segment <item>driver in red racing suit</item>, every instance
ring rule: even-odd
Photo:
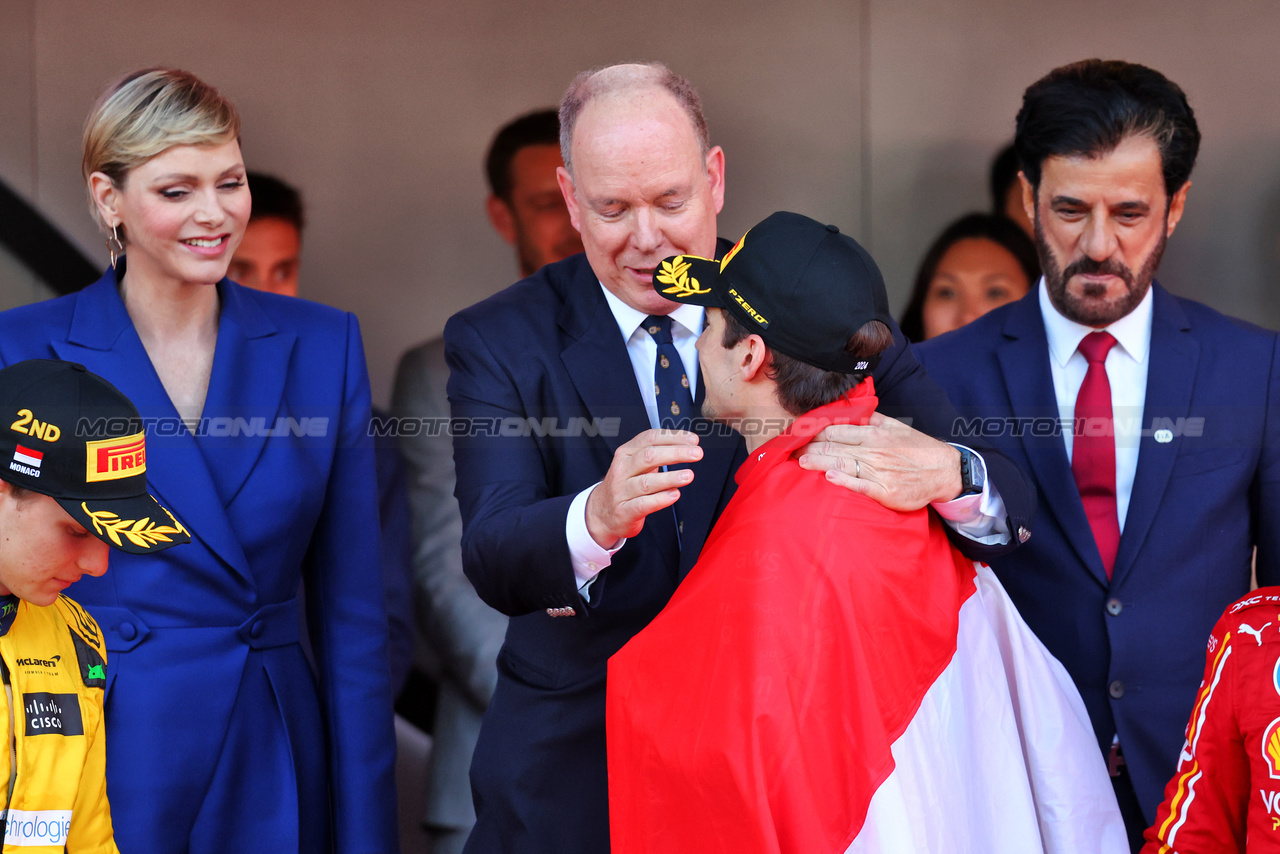
[[[1142,854],[1205,854],[1209,852],[1280,852],[1280,586],[1261,588],[1230,606],[1219,620],[1208,642],[1205,672],[1190,719],[1176,774],[1168,783],[1154,825],[1146,831]]]

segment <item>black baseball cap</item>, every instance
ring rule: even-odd
[[[807,364],[838,373],[857,373],[872,370],[879,358],[856,357],[845,350],[848,339],[866,323],[875,319],[893,328],[882,273],[865,249],[833,225],[827,225],[793,212],[776,212],[749,230],[720,261],[682,254],[664,260],[654,274],[654,289],[668,300],[725,309],[771,348]]]
[[[129,399],[110,383],[76,363],[52,360],[27,360],[0,370],[0,478],[24,489],[53,497],[88,532],[115,548],[134,554],[148,554],[191,541],[189,531],[147,492],[145,434],[139,414]]]

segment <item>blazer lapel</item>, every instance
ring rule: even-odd
[[[1057,420],[1060,416],[1049,364],[1050,355],[1037,293],[1034,288],[1011,312],[1003,330],[1006,341],[997,352],[1012,410],[1022,425],[1045,423],[1045,419]],[[1061,435],[1033,436],[1036,431],[1023,429],[1021,441],[1042,496],[1082,562],[1104,587],[1109,584],[1071,470]]]
[[[564,304],[557,322],[572,341],[561,351],[561,359],[578,393],[591,416],[599,422],[609,419],[619,419],[618,431],[601,431],[611,453],[641,432],[651,428],[639,390],[630,378],[634,377],[634,370],[616,321],[602,293],[597,278],[584,258],[571,280],[566,283]],[[674,513],[666,510],[648,515],[643,530],[651,534],[662,544],[678,543]],[[671,549],[662,548],[674,579],[677,569]]]
[[[1137,469],[1117,556],[1114,577],[1119,582],[1133,565],[1149,532],[1171,474],[1182,443],[1181,431],[1170,429],[1189,412],[1200,351],[1199,344],[1189,333],[1190,323],[1175,298],[1157,284],[1153,284],[1153,312],[1147,385],[1142,422],[1145,426],[1140,441]],[[1165,424],[1169,424],[1172,440],[1162,443],[1155,440],[1155,432]]]
[[[561,328],[573,339],[562,351],[561,358],[586,408],[594,419],[620,419],[619,431],[602,434],[611,452],[650,426],[642,398],[634,382],[619,382],[619,378],[630,378],[635,375],[625,343],[621,338],[616,321],[588,265],[584,262],[580,269],[586,273],[576,275],[570,285],[559,320]]]
[[[147,468],[148,489],[188,527],[190,531],[242,577],[250,578],[248,564],[194,437],[185,427],[179,427],[179,416],[162,385],[120,299],[114,275],[109,271],[105,277],[79,294],[67,340],[51,342],[60,359],[84,363],[119,388],[147,419],[160,418],[147,433],[148,454],[165,462]]]
[[[282,400],[296,334],[277,329],[248,291],[225,280],[219,286],[222,303],[215,357],[203,414],[206,419],[230,418],[229,436],[201,438],[202,451],[224,502],[229,505],[256,464],[270,433],[276,426],[276,419],[290,414],[282,411]],[[312,413],[300,412],[304,417]]]

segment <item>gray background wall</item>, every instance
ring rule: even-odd
[[[365,330],[375,401],[386,402],[396,358],[408,346],[439,333],[449,314],[509,284],[516,274],[512,255],[484,221],[481,158],[494,129],[520,111],[554,103],[575,71],[612,61],[657,58],[690,77],[702,91],[714,139],[727,150],[728,195],[719,231],[732,238],[775,209],[793,209],[836,223],[868,244],[884,269],[896,307],[903,304],[919,255],[946,221],[986,203],[985,175],[990,156],[1010,135],[1023,88],[1056,64],[1096,54],[1157,66],[1188,91],[1206,137],[1186,216],[1169,248],[1161,278],[1176,291],[1271,327],[1280,326],[1280,113],[1273,104],[1280,85],[1280,5],[1264,0],[1133,0],[1125,4],[1095,0],[1052,5],[1013,0],[800,0],[787,4],[723,0],[606,4],[584,0],[431,2],[172,2],[125,0],[105,6],[83,0],[0,0],[0,177],[41,208],[74,241],[105,265],[106,251],[90,220],[79,173],[80,126],[95,96],[114,77],[147,64],[170,64],[191,69],[233,97],[243,113],[245,160],[304,188],[310,221],[304,247],[303,288],[309,297],[359,313]],[[40,291],[0,258],[0,307],[31,299]]]

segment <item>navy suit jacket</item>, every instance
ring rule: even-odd
[[[192,532],[193,542],[150,557],[111,552],[110,571],[100,578],[85,577],[66,591],[100,622],[109,654],[106,695],[107,774],[116,834],[121,849],[148,853],[259,850],[385,852],[398,850],[393,774],[394,746],[386,657],[386,611],[380,578],[374,461],[368,432],[369,388],[356,318],[314,303],[252,291],[223,279],[217,344],[204,412],[207,430],[197,438],[182,427],[119,296],[115,275],[112,271],[80,293],[0,313],[0,365],[31,358],[57,358],[81,363],[120,388],[151,423],[146,440],[149,490]],[[314,676],[299,644],[298,583],[306,578],[308,623],[318,670]]]
[[[1152,821],[1166,781],[1173,775],[1203,666],[1205,642],[1224,608],[1249,590],[1251,555],[1256,545],[1259,584],[1280,582],[1280,372],[1275,334],[1176,297],[1155,283],[1149,369],[1136,475],[1112,579],[1108,581],[1069,466],[1062,438],[1054,426],[1059,418],[1037,290],[959,330],[917,346],[918,355],[970,425],[1021,465],[1034,479],[1041,509],[1032,539],[1019,550],[990,562],[1027,622],[1071,674],[1088,708],[1100,746],[1107,750],[1117,732],[1145,817]]]
[[[680,533],[673,512],[653,513],[592,586],[589,608],[579,596],[565,537],[566,516],[573,496],[604,477],[616,448],[650,427],[625,344],[585,254],[555,264],[451,318],[445,330],[459,502],[463,513],[463,567],[485,601],[512,617],[499,659],[499,683],[486,715],[471,770],[478,820],[467,851],[598,853],[607,850],[608,828],[604,724],[606,660],[657,614],[694,563],[713,521],[734,490],[733,472],[746,454],[739,436],[699,421],[704,458],[691,467],[696,475],[679,500]],[[912,417],[917,429],[948,438],[955,414],[940,389],[931,384],[899,334],[874,375],[883,410]],[[1006,502],[1013,531],[1028,524],[1035,505],[1022,475],[999,454],[990,454],[987,467]],[[959,538],[970,556],[981,559],[1006,551]],[[577,616],[554,618],[546,610],[572,607]]]

